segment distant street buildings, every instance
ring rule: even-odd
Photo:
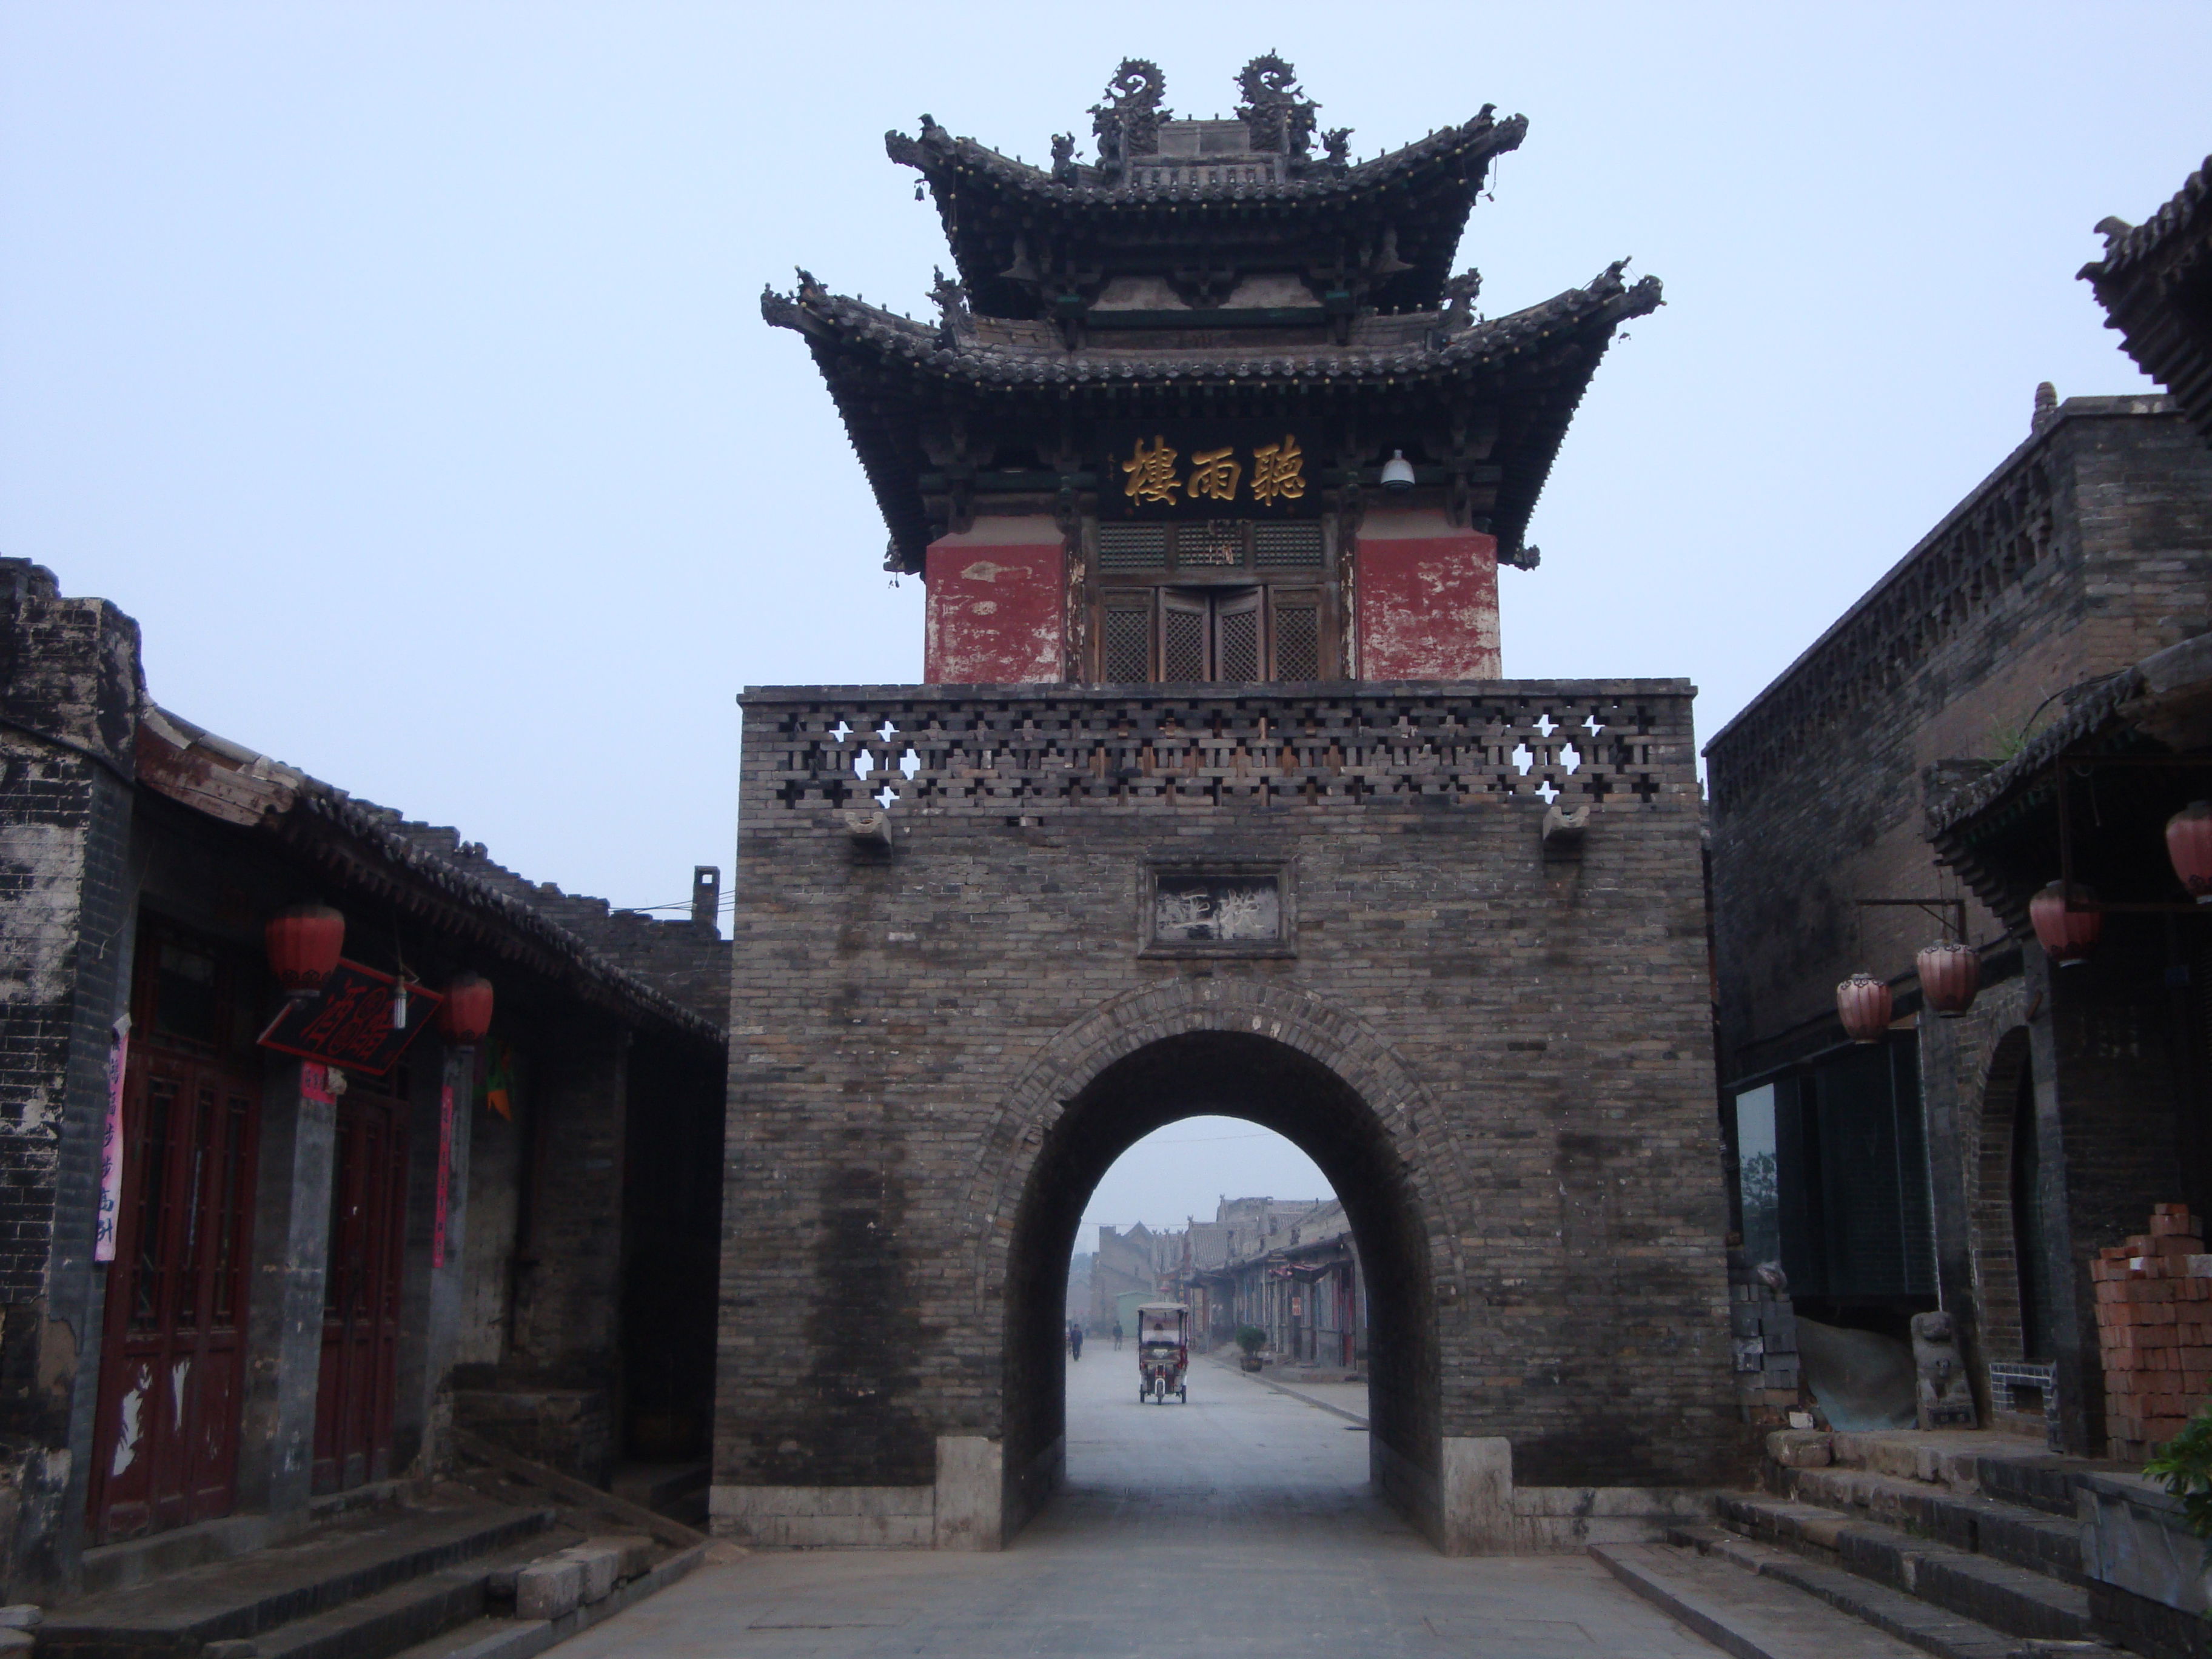
[[[1350,1220],[1338,1200],[1223,1197],[1211,1222],[1191,1221],[1181,1231],[1154,1231],[1138,1222],[1126,1231],[1102,1224],[1095,1253],[1087,1261],[1089,1325],[1093,1334],[1109,1334],[1115,1322],[1134,1328],[1121,1312],[1136,1300],[1166,1298],[1189,1304],[1196,1339],[1211,1348],[1230,1344],[1241,1327],[1252,1326],[1267,1334],[1263,1353],[1274,1362],[1352,1372],[1364,1368],[1367,1357],[1367,1300]]]

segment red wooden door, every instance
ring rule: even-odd
[[[258,1087],[220,1065],[159,1051],[150,1043],[133,1052],[125,1076],[124,1179],[116,1258],[108,1273],[101,1377],[89,1486],[89,1519],[94,1542],[105,1542],[223,1516],[232,1510],[244,1356],[243,1338]]]
[[[338,1102],[313,1484],[317,1493],[344,1490],[388,1476],[395,1395],[406,1178],[406,1134],[403,1105],[390,1097],[369,1093],[357,1082]]]

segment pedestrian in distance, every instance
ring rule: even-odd
[[[1113,1324],[1111,1332],[1115,1352],[1121,1351],[1124,1331],[1118,1320]]]
[[[1084,1335],[1083,1328],[1079,1322],[1071,1322],[1069,1327],[1069,1348],[1072,1360],[1079,1361]]]

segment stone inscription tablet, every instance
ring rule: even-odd
[[[1200,943],[1261,944],[1279,942],[1283,937],[1279,877],[1273,875],[1207,876],[1162,874],[1157,881],[1153,914],[1153,939],[1163,945]]]

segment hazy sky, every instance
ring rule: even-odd
[[[1260,1196],[1317,1198],[1330,1196],[1334,1188],[1319,1170],[1291,1141],[1248,1121],[1227,1117],[1205,1116],[1182,1120],[1140,1139],[1107,1172],[1091,1198],[1075,1249],[1091,1250],[1100,1223],[1124,1229],[1140,1220],[1152,1228],[1181,1229],[1188,1220],[1212,1221],[1221,1197]]]
[[[1122,54],[1156,58],[1179,112],[1226,113],[1244,60],[1279,49],[1363,156],[1493,103],[1531,119],[1462,244],[1493,315],[1583,283],[1622,254],[1665,280],[1668,306],[1632,326],[1597,375],[1530,527],[1544,568],[1502,577],[1509,675],[1690,675],[1710,733],[2024,436],[2038,380],[2072,394],[2142,388],[2075,270],[2100,251],[2094,222],[2149,215],[2212,149],[2212,6],[2186,3],[1494,6],[1193,8],[550,3],[0,0],[0,551],[50,564],[69,592],[106,595],[142,622],[153,695],[186,717],[410,815],[458,825],[521,872],[638,907],[682,899],[693,863],[732,861],[738,689],[747,683],[898,683],[919,677],[921,592],[880,573],[885,531],[802,344],[761,324],[757,295],[802,262],[831,286],[921,312],[942,238],[881,138],[921,115],[1034,160],[1075,128]]]

